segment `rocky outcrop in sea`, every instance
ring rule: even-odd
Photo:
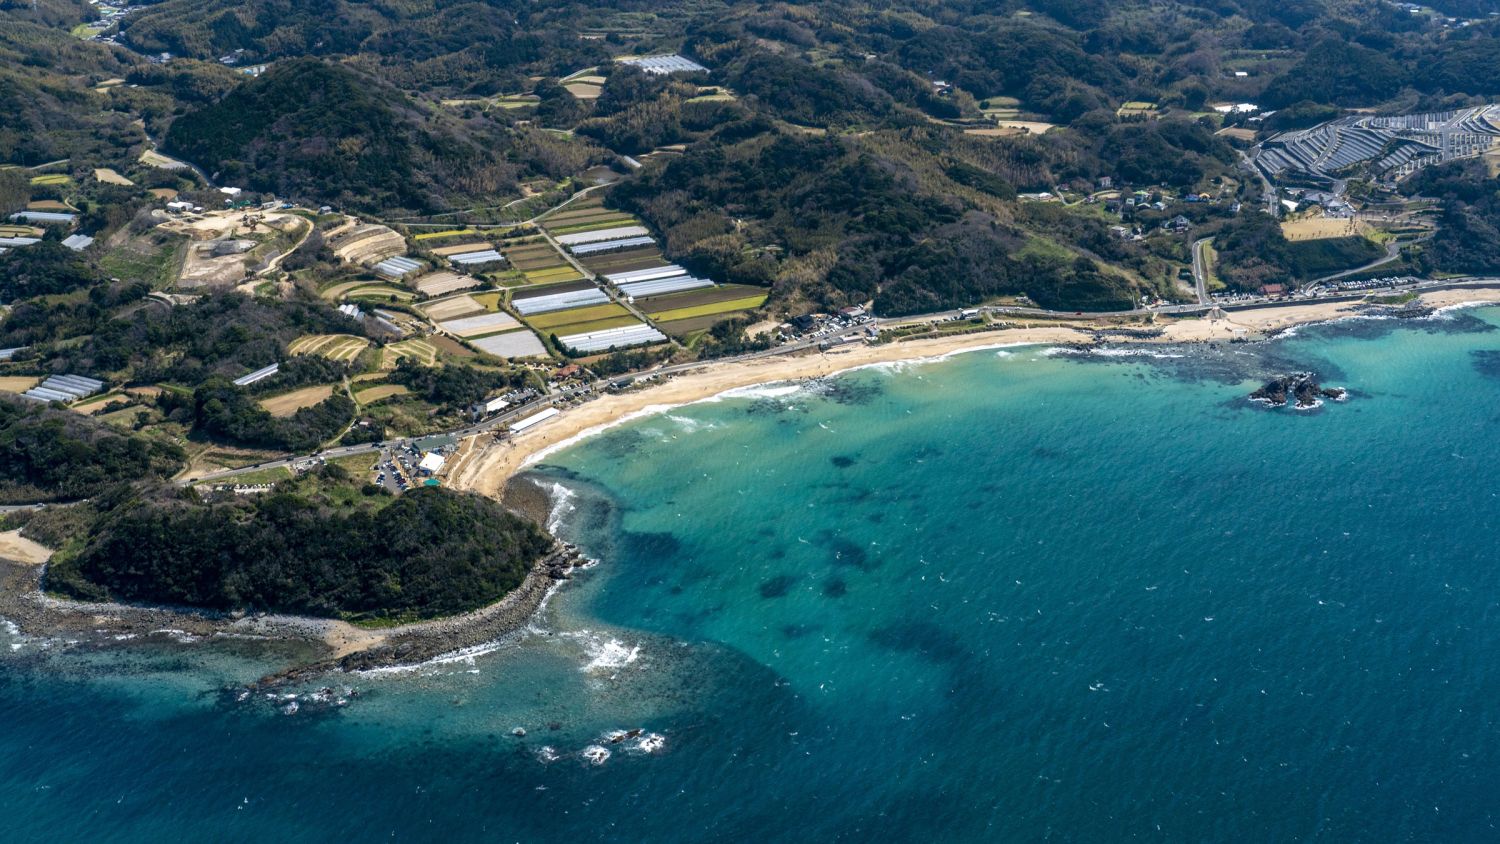
[[[1250,400],[1264,403],[1273,408],[1285,407],[1290,400],[1296,409],[1311,409],[1320,406],[1324,398],[1342,402],[1347,399],[1348,391],[1343,388],[1322,386],[1316,379],[1315,372],[1298,372],[1275,377],[1249,395]]]

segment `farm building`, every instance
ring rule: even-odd
[[[686,269],[675,264],[664,266],[605,275],[606,280],[611,284],[617,286],[630,283],[684,275],[687,273]]]
[[[586,289],[561,293],[514,299],[512,304],[516,311],[525,316],[608,302],[608,296],[600,289],[591,287]]]
[[[39,385],[23,393],[23,397],[45,402],[59,401],[70,402],[97,393],[103,389],[105,383],[95,379],[73,375],[49,376]]]
[[[618,239],[573,245],[569,247],[569,251],[576,256],[582,256],[638,247],[654,245],[656,240],[649,236],[638,236]]]
[[[398,280],[423,268],[421,262],[402,256],[395,256],[376,263],[373,268],[377,274],[394,280]]]
[[[10,215],[11,220],[31,223],[54,224],[72,224],[77,216],[71,213],[35,211],[22,211]]]
[[[580,334],[559,337],[559,342],[566,347],[583,352],[595,352],[609,349],[667,341],[666,336],[656,329],[643,323],[635,324]]]
[[[649,231],[645,227],[637,225],[630,225],[561,235],[556,238],[559,243],[570,247],[575,245],[649,235]]]
[[[621,59],[619,63],[637,66],[647,73],[655,75],[662,75],[678,73],[684,73],[707,72],[707,68],[691,60],[676,54],[667,54],[655,56]]]
[[[714,286],[711,280],[691,276],[683,275],[666,278],[617,285],[617,289],[623,294],[632,298],[664,294]]]
[[[492,249],[472,251],[448,256],[448,260],[455,264],[463,266],[471,266],[501,262],[504,256],[496,250]]]
[[[232,381],[235,386],[247,386],[274,375],[279,372],[279,363],[274,363]]]
[[[75,251],[81,251],[85,249],[95,241],[93,237],[80,234],[74,234],[62,240],[62,245]]]

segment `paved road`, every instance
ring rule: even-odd
[[[1207,288],[1207,277],[1208,271],[1206,255],[1204,250],[1212,238],[1202,238],[1191,243],[1192,271],[1198,303],[1202,305],[1207,305],[1211,303]]]

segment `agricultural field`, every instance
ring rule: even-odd
[[[499,311],[504,299],[504,294],[500,292],[488,292],[484,293],[471,294],[471,297],[488,311]]]
[[[492,312],[439,323],[439,328],[451,334],[464,338],[474,338],[501,332],[519,327],[519,322],[507,313],[499,312]]]
[[[1252,144],[1258,135],[1255,130],[1243,127],[1231,127],[1218,130],[1215,134],[1223,137],[1227,137]]]
[[[581,274],[571,266],[565,264],[559,266],[522,272],[523,277],[529,285],[547,285],[573,281],[583,278]]]
[[[113,403],[122,401],[131,403],[131,398],[119,392],[111,392],[103,395],[94,397],[82,402],[71,405],[69,409],[83,415],[94,415]]]
[[[272,416],[280,418],[290,416],[298,410],[307,407],[311,407],[332,396],[337,385],[314,385],[263,399],[259,403],[261,407],[270,412]]]
[[[1282,234],[1289,240],[1296,241],[1358,236],[1369,236],[1372,232],[1371,227],[1364,222],[1352,219],[1343,219],[1315,216],[1298,220],[1281,222]]]
[[[639,248],[599,254],[581,258],[579,263],[600,276],[668,265],[658,248],[653,246]]]
[[[132,186],[136,183],[114,170],[109,168],[96,168],[93,172],[94,178],[98,181],[102,183],[120,186]]]
[[[568,83],[562,86],[578,100],[595,100],[602,94],[602,77],[581,77],[580,80],[589,80],[598,79],[600,82],[580,81]]]
[[[1159,110],[1155,103],[1140,101],[1129,101],[1122,104],[1117,110],[1117,116],[1121,118],[1146,118],[1156,116]]]
[[[327,335],[306,335],[295,340],[287,347],[290,354],[297,355],[304,354],[321,356],[336,361],[352,361],[369,345],[369,341],[364,338],[343,334],[331,334]]]
[[[492,248],[492,244],[487,241],[481,241],[465,240],[464,242],[453,244],[431,247],[430,251],[434,254],[443,257],[469,252],[486,250]],[[419,235],[418,240],[423,236]]]
[[[418,292],[426,296],[433,297],[443,296],[454,292],[471,288],[479,285],[480,281],[472,277],[447,271],[437,271],[420,276],[410,283]]]
[[[376,386],[366,388],[355,393],[354,398],[360,404],[369,404],[393,396],[404,395],[410,392],[408,386],[396,384],[381,384]]]
[[[507,257],[512,267],[521,271],[534,270],[567,265],[565,260],[547,241],[538,239],[534,241],[516,241],[501,244],[499,248]]]
[[[467,294],[462,294],[452,297],[424,304],[419,308],[426,316],[435,321],[443,321],[480,313],[486,310],[481,304]]]
[[[725,318],[762,306],[769,292],[762,288],[744,285],[724,285],[641,299],[637,304],[665,332],[678,336],[685,336],[708,328]]]
[[[71,178],[65,174],[46,174],[37,176],[31,178],[30,183],[36,185],[67,186],[72,184]]]
[[[145,150],[138,159],[141,163],[151,167],[170,170],[180,170],[187,169],[188,165],[184,162],[161,154],[152,150]]]
[[[382,368],[393,369],[401,358],[411,358],[426,366],[433,366],[437,364],[439,350],[431,341],[423,339],[412,339],[385,346]]]
[[[387,285],[374,284],[357,287],[348,291],[345,298],[370,302],[388,302],[393,298],[399,301],[409,301],[415,299],[416,294],[411,291]]]
[[[426,338],[426,342],[434,348],[439,355],[451,357],[466,358],[474,357],[475,353],[466,346],[451,338],[440,335]]]
[[[634,319],[623,306],[613,303],[609,303],[539,314],[526,319],[528,323],[543,333],[552,333],[559,327],[623,317]]]
[[[538,338],[529,331],[523,329],[494,335],[471,341],[474,346],[489,354],[504,358],[525,357],[540,357],[548,355],[546,349]]]
[[[462,229],[455,229],[418,233],[413,236],[413,240],[420,241],[440,239],[470,235],[479,235],[478,229],[468,228]]]
[[[20,394],[30,389],[40,382],[41,378],[37,376],[0,376],[0,391]]]

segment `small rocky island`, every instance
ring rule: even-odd
[[[1249,395],[1251,401],[1263,402],[1270,407],[1283,407],[1292,399],[1295,409],[1311,409],[1319,406],[1323,397],[1337,401],[1345,401],[1348,394],[1346,389],[1337,387],[1324,387],[1316,379],[1315,372],[1298,372],[1275,377]]]

